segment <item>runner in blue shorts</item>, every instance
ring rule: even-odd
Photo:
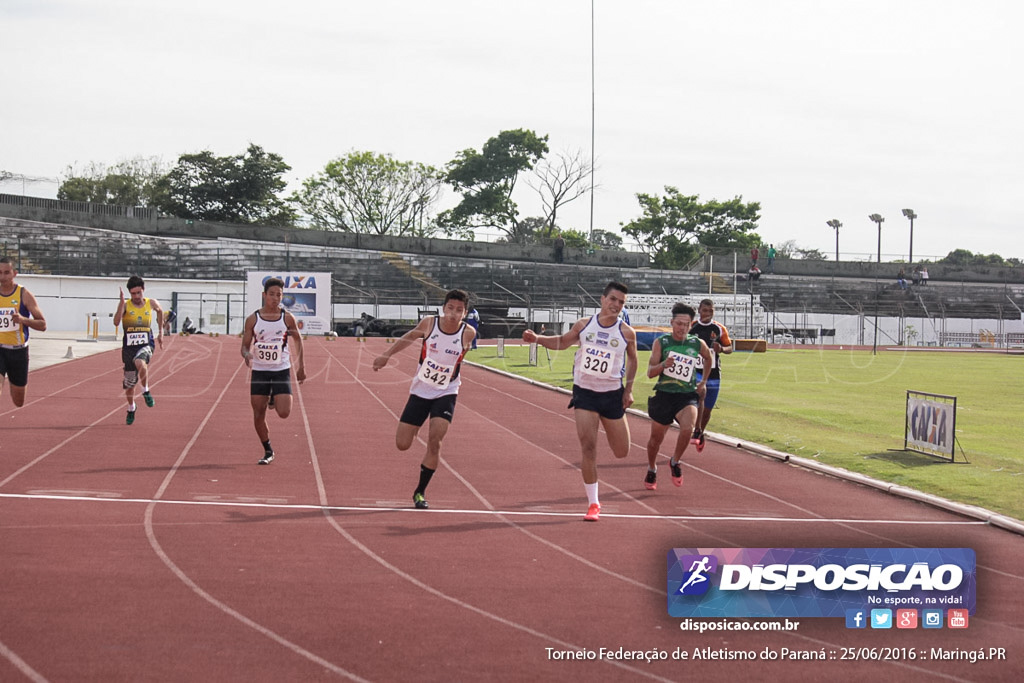
[[[705,445],[705,431],[719,394],[721,373],[721,354],[732,354],[734,347],[733,343],[725,326],[714,319],[714,302],[710,299],[705,299],[700,302],[698,310],[699,319],[693,322],[690,332],[702,339],[712,352],[713,360],[707,382],[707,392],[699,408],[696,426],[692,439],[698,452],[702,452]],[[697,375],[701,376],[702,370]]]

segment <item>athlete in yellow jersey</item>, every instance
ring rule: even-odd
[[[144,401],[149,408],[156,402],[150,393],[148,383],[148,367],[153,355],[154,342],[152,328],[153,314],[156,313],[157,333],[156,341],[162,348],[163,324],[163,312],[157,300],[143,297],[145,285],[141,277],[133,275],[128,279],[127,286],[131,300],[125,301],[124,291],[119,288],[120,300],[114,318],[115,328],[123,323],[124,329],[122,355],[124,366],[123,388],[125,389],[128,406],[126,424],[130,425],[134,423],[136,406],[134,399],[136,384],[141,381]]]
[[[29,330],[46,331],[46,322],[33,295],[15,282],[17,272],[8,256],[0,259],[0,393],[6,380],[9,379],[11,400],[17,408],[24,404],[27,382],[29,361],[28,344]]]

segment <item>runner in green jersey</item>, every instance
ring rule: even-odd
[[[649,467],[645,480],[645,488],[655,491],[657,484],[657,455],[668,429],[674,421],[679,422],[680,430],[670,464],[673,484],[678,487],[682,485],[683,477],[679,461],[689,443],[697,417],[698,406],[706,391],[707,373],[698,378],[697,371],[702,367],[711,367],[713,360],[710,350],[700,338],[689,334],[690,325],[696,317],[696,311],[688,304],[678,303],[672,307],[672,333],[661,336],[653,344],[648,369],[648,377],[658,377],[654,395],[648,402],[648,413],[651,418],[651,433],[647,446]]]

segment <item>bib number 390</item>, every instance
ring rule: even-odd
[[[270,363],[278,362],[281,358],[282,346],[278,343],[257,343],[255,347],[256,351],[256,358],[260,361]]]

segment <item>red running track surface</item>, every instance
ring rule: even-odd
[[[432,510],[415,510],[410,503],[425,443],[400,454],[393,437],[417,356],[411,348],[377,374],[370,367],[384,340],[306,340],[308,381],[298,390],[290,418],[269,418],[276,462],[257,467],[262,450],[252,427],[247,372],[238,355],[238,338],[172,337],[153,364],[154,409],[141,404],[135,425],[125,426],[119,353],[109,352],[32,372],[26,406],[15,411],[4,396],[0,415],[0,680],[217,680],[524,681],[721,680],[764,675],[786,680],[893,678],[900,680],[1020,680],[1024,637],[1024,539],[940,510],[709,442],[703,455],[687,451],[684,488],[672,487],[663,458],[658,491],[645,491],[647,422],[630,416],[633,447],[627,460],[615,461],[603,440],[598,451],[603,519],[586,524],[577,437],[565,395],[468,366],[440,467],[427,492]],[[978,610],[966,631],[853,631],[840,619],[803,619],[798,632],[685,632],[666,610],[666,555],[672,547],[877,547],[972,547],[978,552]],[[826,662],[553,660],[552,651],[632,650],[821,651],[835,657]],[[843,648],[882,647],[1007,648],[1007,661],[843,661]]]

